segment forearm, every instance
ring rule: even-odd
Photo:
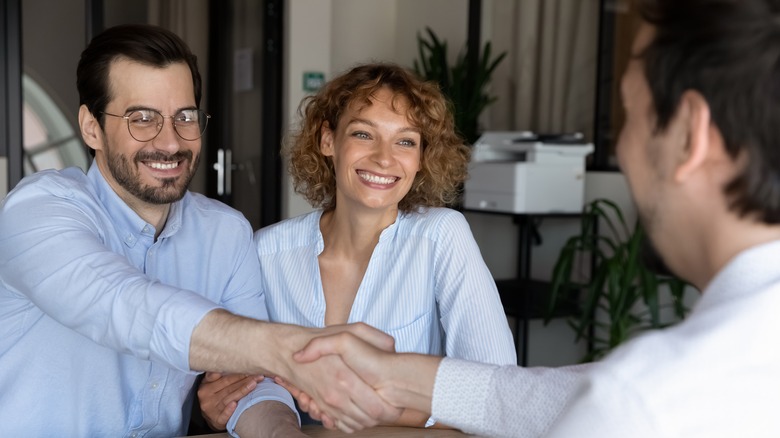
[[[300,348],[305,340],[296,335],[302,334],[303,329],[285,325],[269,323],[235,315],[220,308],[208,313],[195,328],[192,335],[189,355],[191,368],[200,371],[215,371],[229,373],[259,374],[289,378],[289,360],[296,347]]]
[[[321,413],[334,421],[338,428],[348,432],[376,425],[380,421],[394,421],[401,412],[386,402],[383,398],[337,355],[328,354],[306,361],[303,353],[295,355],[301,360],[293,360],[293,354],[304,348],[315,337],[347,339],[363,339],[362,343],[387,351],[393,350],[393,339],[379,330],[360,323],[319,329],[305,328],[291,325],[267,323],[235,316],[224,310],[217,310],[207,314],[193,333],[190,354],[192,368],[227,372],[255,374],[280,377],[308,395],[322,409]]]
[[[264,401],[249,408],[241,414],[236,425],[235,431],[241,438],[258,437],[281,437],[304,436],[300,430],[297,415],[288,406],[283,403],[275,401]]]

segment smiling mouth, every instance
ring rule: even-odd
[[[145,163],[148,167],[159,170],[171,170],[177,168],[180,164],[179,160],[174,162],[147,162]]]
[[[185,163],[192,160],[193,156],[192,151],[181,151],[171,154],[167,154],[157,151],[155,152],[139,153],[135,158],[136,163],[140,163],[149,168],[157,171],[168,172],[177,170],[180,167],[185,165]]]
[[[370,183],[375,184],[387,185],[392,184],[399,180],[399,177],[385,177],[376,175],[368,172],[362,171],[357,171],[358,176],[362,179]]]

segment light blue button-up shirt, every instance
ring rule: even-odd
[[[492,276],[484,262],[467,222],[460,212],[444,208],[430,208],[423,211],[399,214],[395,222],[382,231],[354,300],[347,322],[364,322],[388,333],[395,338],[396,351],[449,356],[468,360],[504,365],[517,363],[513,338]],[[319,225],[322,211],[315,211],[259,230],[255,237],[261,264],[262,281],[271,320],[312,327],[324,327],[325,302],[319,268],[318,257],[325,247]]]
[[[94,164],[86,175],[77,168],[41,172],[22,180],[0,205],[0,436],[79,436],[110,437],[173,436],[186,434],[196,374],[188,365],[191,332],[207,312],[220,306],[250,317],[267,320],[251,226],[240,213],[202,195],[187,193],[182,200],[172,204],[166,224],[155,242],[155,228],[141,219],[115,194]],[[277,386],[266,399],[282,400],[291,405],[290,395]]]

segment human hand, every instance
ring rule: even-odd
[[[298,346],[290,352],[291,360],[288,374],[279,379],[294,396],[298,396],[299,406],[303,408],[314,406],[314,410],[308,409],[314,418],[321,418],[327,428],[337,428],[348,433],[395,419],[400,415],[400,410],[386,402],[337,355],[327,355],[305,362],[297,362],[292,359],[292,353],[302,348],[315,337],[346,333],[381,351],[393,351],[394,341],[390,336],[365,324],[358,323],[349,325],[333,326],[322,329],[310,329],[302,333],[288,334],[289,344]]]
[[[240,374],[230,374],[224,375],[213,372],[207,372],[202,380],[197,392],[202,414],[209,427],[216,431],[225,430],[228,421],[235,410],[239,400],[251,392],[264,377]]]
[[[376,390],[381,391],[380,378],[375,372],[382,363],[381,354],[392,352],[392,350],[378,348],[370,342],[366,342],[359,336],[347,331],[331,331],[331,334],[316,338],[308,343],[304,349],[295,353],[293,357],[301,363],[310,363],[329,355],[342,355],[342,360],[364,380]],[[274,381],[289,391],[296,399],[301,410],[308,412],[312,418],[322,421],[325,427],[333,428],[335,423],[311,396],[289,382],[277,376]],[[391,417],[386,417],[383,422],[392,422],[393,418],[400,415],[400,411],[394,411]],[[384,347],[380,343],[378,347]]]
[[[387,402],[396,408],[395,418],[382,419],[384,423],[395,423],[403,411],[398,408],[407,408],[407,419],[430,413],[434,379],[442,357],[414,354],[397,354],[379,349],[350,332],[342,332],[316,338],[311,341],[301,350],[294,354],[293,358],[301,363],[317,362],[331,355],[337,355]],[[318,401],[296,388],[290,388],[291,392],[299,401],[299,407],[306,410],[313,416],[322,414]],[[410,410],[419,411],[414,416]],[[327,417],[323,416],[324,425]],[[278,382],[284,386],[286,382]]]
[[[343,361],[365,381],[379,392],[383,391],[387,386],[382,377],[386,373],[385,368],[391,361],[389,360],[395,351],[381,348],[369,341],[349,331],[342,331],[314,338],[301,350],[295,353],[293,357],[296,361],[302,364],[314,362],[330,355],[339,355]],[[300,389],[292,388],[298,392],[302,399],[306,394],[300,394]]]

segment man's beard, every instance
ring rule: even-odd
[[[136,166],[143,160],[160,161],[183,161],[183,163],[192,163],[191,168],[186,170],[183,178],[169,178],[160,180],[163,186],[159,187],[148,186],[142,183],[135,167],[130,163],[126,155],[109,153],[107,162],[109,171],[120,186],[143,202],[154,204],[167,204],[180,200],[184,195],[194,175],[194,170],[198,167],[199,155],[194,156],[194,162],[192,151],[181,151],[169,156],[160,152],[154,153],[138,153],[133,160]]]

